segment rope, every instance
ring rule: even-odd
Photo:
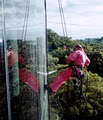
[[[88,79],[88,74],[87,70],[83,69],[84,70],[86,75],[87,75],[86,84],[85,95],[86,98],[86,94],[88,90],[88,81],[89,77]]]
[[[87,97],[88,85],[88,74],[86,70],[87,75],[86,86],[85,94],[86,102],[85,109],[87,109]]]
[[[27,3],[25,13],[24,23],[23,28],[22,35],[22,39],[23,41],[26,40],[27,29],[28,23],[29,12],[30,4],[30,0],[27,0]]]
[[[65,37],[69,36],[67,34],[67,30],[65,20],[63,9],[61,0],[58,0],[59,9],[60,13],[61,21],[63,32],[64,37]]]
[[[86,99],[86,92],[84,97],[83,95],[83,77],[82,76],[80,77],[79,78],[75,67],[73,68],[72,66],[72,70],[74,71],[74,74],[78,81],[80,80],[79,90],[80,92],[80,97],[84,99],[86,100],[84,101],[88,101]],[[86,89],[87,87],[87,82],[86,84]]]
[[[85,93],[85,97],[87,97],[88,87],[88,81],[89,77],[88,79],[88,74],[86,70],[87,77],[86,82],[86,88]]]
[[[66,36],[68,36],[67,31],[65,19],[64,14],[63,8],[61,0],[60,0],[61,8],[63,19],[65,31]]]
[[[61,20],[62,28],[64,37],[65,35],[64,27],[62,15],[61,11],[60,4],[59,0],[58,1],[59,8]]]
[[[5,67],[6,81],[6,85],[7,93],[7,97],[8,111],[8,119],[11,120],[11,108],[10,95],[9,81],[8,71],[8,67],[7,56],[7,48],[6,37],[6,33],[5,20],[5,13],[4,4],[4,0],[1,1],[2,7],[2,15],[3,29],[3,34],[4,48],[5,62]]]

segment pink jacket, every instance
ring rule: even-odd
[[[90,61],[83,49],[79,48],[81,49],[76,50],[70,54],[70,55],[66,57],[66,63],[69,64],[72,60],[75,64],[75,65],[79,66],[84,67],[89,65]]]

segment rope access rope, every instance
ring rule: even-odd
[[[67,37],[68,36],[67,31],[65,20],[63,8],[61,0],[58,0],[59,9],[60,13],[61,21],[63,31],[64,37]]]
[[[30,0],[27,0],[26,10],[25,11],[25,15],[23,27],[22,35],[22,39],[23,41],[26,40],[26,36],[27,32],[28,22],[29,12],[30,4]]]

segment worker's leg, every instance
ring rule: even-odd
[[[49,87],[51,88],[53,92],[56,92],[62,84],[64,84],[65,81],[69,79],[72,75],[72,68],[68,68],[70,69],[67,69],[64,71],[60,73],[59,74],[50,85]]]

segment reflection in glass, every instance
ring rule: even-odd
[[[47,72],[46,67],[46,59],[45,32],[45,28],[44,7],[44,1],[42,0],[14,0],[16,1],[9,0],[11,1],[6,1],[4,2],[5,14],[5,19],[3,19],[3,23],[0,23],[0,25],[4,25],[2,24],[5,23],[3,30],[5,30],[5,38],[2,38],[2,33],[4,33],[1,29],[0,34],[0,36],[3,41],[2,42],[2,47],[0,47],[1,51],[0,52],[3,55],[5,51],[5,57],[3,56],[6,60],[4,64],[6,69],[3,72],[4,76],[3,77],[4,80],[6,73],[6,80],[5,93],[8,86],[7,93],[7,97],[9,94],[9,99],[5,102],[11,106],[8,109],[8,118],[6,119],[13,120],[48,120],[48,109],[47,94],[43,86],[46,81],[47,83],[47,76],[45,73]],[[5,115],[7,113],[7,109],[6,107],[6,111]],[[6,95],[5,98],[6,100]]]

